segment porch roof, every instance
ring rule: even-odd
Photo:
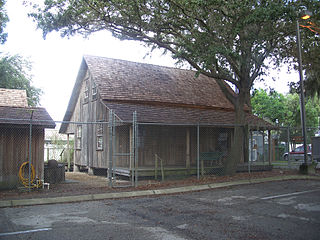
[[[108,108],[113,110],[120,119],[125,122],[132,122],[133,116],[133,112],[137,111],[137,121],[141,123],[150,123],[166,125],[167,124],[190,125],[200,124],[233,127],[235,119],[235,112],[233,111],[220,110],[209,108],[184,107],[172,105],[143,104],[126,102],[104,101],[104,103]],[[255,128],[266,129],[274,129],[275,126],[249,113],[246,113],[246,123]]]

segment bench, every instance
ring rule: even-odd
[[[209,162],[209,166],[217,165],[221,165],[222,163],[223,153],[221,152],[201,152],[199,157],[200,157],[199,159],[201,163],[201,173],[203,176],[204,172],[205,162]],[[207,163],[206,166],[208,166]]]

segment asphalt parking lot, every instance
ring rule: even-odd
[[[195,239],[319,239],[320,233],[320,181],[310,180],[292,180],[285,181],[236,186],[227,188],[163,196],[111,200],[95,201],[67,204],[58,204],[0,209],[0,239],[145,239],[167,239],[172,240]]]

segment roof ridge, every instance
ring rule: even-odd
[[[46,109],[43,107],[32,107],[28,106],[24,107],[20,106],[4,106],[0,105],[0,107],[5,108],[15,108],[28,109],[33,110],[42,109]]]
[[[192,72],[196,72],[196,70],[180,68],[178,67],[174,67],[162,65],[150,63],[146,63],[142,62],[127,60],[125,59],[113,58],[102,56],[90,55],[86,54],[82,56],[85,58],[88,57],[97,58],[106,59],[114,61],[119,61],[131,63],[145,65],[149,66],[153,66],[157,67],[173,69],[178,70],[188,71]]]

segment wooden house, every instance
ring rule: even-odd
[[[110,139],[108,135],[109,109],[114,111],[118,124],[116,129],[113,156],[117,159],[115,165],[116,171],[120,174],[129,175],[132,167],[132,113],[137,111],[138,131],[138,163],[139,169],[152,169],[155,165],[155,156],[159,156],[166,167],[180,167],[189,170],[196,165],[197,153],[197,124],[201,122],[200,137],[200,152],[210,152],[215,151],[226,152],[230,151],[235,113],[233,106],[224,95],[215,81],[203,75],[196,76],[194,71],[93,56],[84,56],[80,68],[66,112],[59,133],[75,134],[74,161],[76,166],[88,167],[90,172],[99,169],[108,169]],[[267,123],[247,112],[248,123],[265,127],[271,127]]]
[[[32,163],[35,169],[35,174],[39,179],[43,179],[44,175],[44,128],[54,128],[55,124],[45,109],[36,107],[34,108],[28,107],[26,94],[25,90],[0,89],[0,188],[12,188],[17,186],[19,179],[18,177],[19,169],[22,163],[29,160],[30,123],[32,123],[31,132],[31,157]]]

